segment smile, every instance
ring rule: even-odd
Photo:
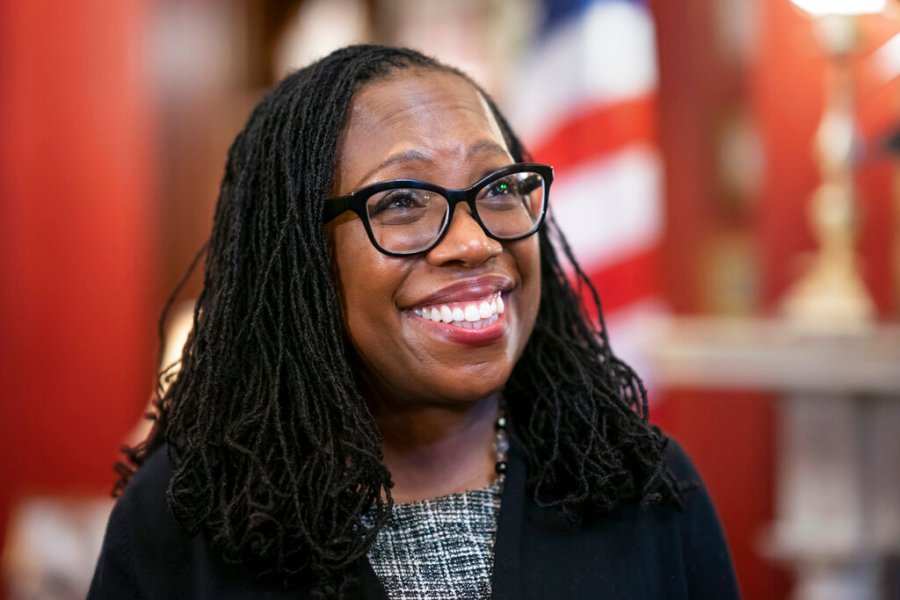
[[[411,312],[417,316],[438,323],[443,323],[465,329],[479,329],[490,326],[498,320],[505,309],[501,292],[497,292],[483,298],[462,302],[456,302],[416,307]]]

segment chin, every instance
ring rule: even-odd
[[[465,403],[475,402],[482,399],[496,394],[501,393],[509,377],[509,373],[505,373],[505,376],[482,377],[470,375],[465,376],[466,384],[449,386],[442,389],[435,385],[435,391],[442,397],[452,402]]]

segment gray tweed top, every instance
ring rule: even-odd
[[[394,506],[391,519],[383,526],[368,553],[369,561],[391,600],[419,600],[423,599],[458,600],[490,599],[494,543],[501,498],[502,481],[498,480],[488,487],[428,500]]]

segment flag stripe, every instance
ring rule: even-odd
[[[509,115],[517,130],[524,132],[526,142],[531,146],[540,145],[542,139],[558,128],[572,115],[655,93],[658,81],[653,24],[645,10],[633,3],[619,0],[612,2],[592,2],[580,13],[558,25],[542,39],[524,69],[524,75],[516,89],[516,96],[511,103]]]
[[[571,245],[573,253],[599,292],[609,324],[621,323],[623,336],[632,335],[648,310],[660,311],[659,266],[663,228],[662,173],[656,130],[658,80],[654,24],[643,0],[544,0],[545,18],[510,105],[509,117],[536,159],[554,166],[557,174],[550,195],[550,212]],[[623,358],[642,363],[628,340],[615,341],[626,349]]]
[[[550,211],[566,237],[580,263],[587,269],[596,269],[656,245],[662,234],[661,167],[657,153],[651,147],[634,146],[611,157],[583,163],[569,168],[553,185],[550,196]]]
[[[561,172],[586,161],[591,161],[616,152],[636,143],[651,145],[657,144],[655,112],[656,95],[647,95],[611,105],[592,106],[578,115],[574,115],[544,139],[533,151],[536,160],[548,162]]]

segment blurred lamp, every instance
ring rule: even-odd
[[[856,206],[855,169],[860,142],[855,117],[855,90],[852,57],[858,49],[857,15],[880,12],[886,8],[887,0],[790,0],[797,6],[814,16],[814,26],[823,49],[828,57],[824,112],[813,143],[820,173],[820,183],[810,202],[810,220],[818,245],[818,250],[808,271],[789,289],[782,305],[785,313],[794,323],[822,333],[841,333],[865,331],[874,322],[875,306],[859,272],[855,250],[855,240],[859,225],[859,213]]]
[[[854,15],[876,13],[883,11],[886,7],[886,0],[790,0],[798,7],[816,16],[829,15]]]

